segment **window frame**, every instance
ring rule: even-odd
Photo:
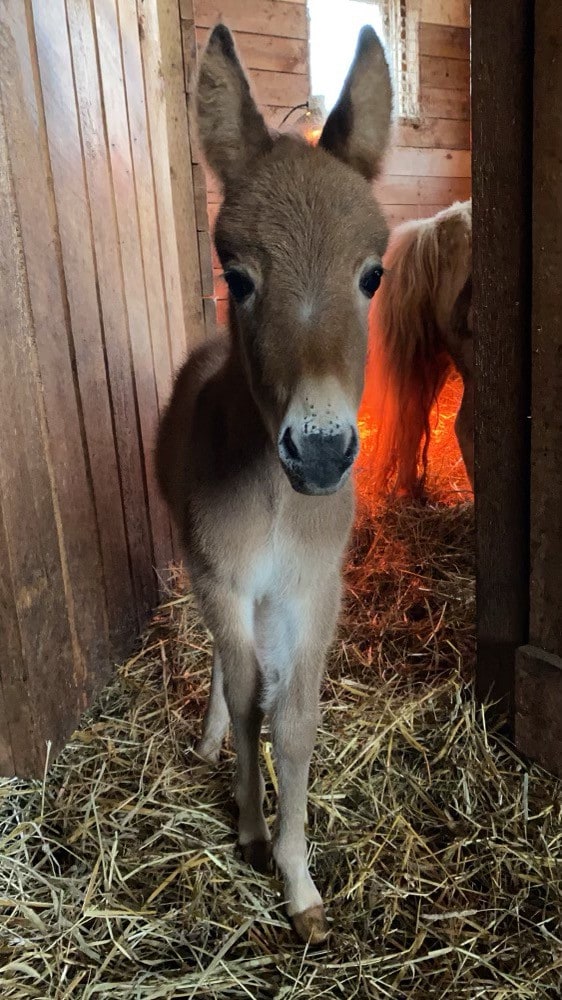
[[[421,0],[372,0],[381,8],[385,32],[387,48],[390,58],[395,97],[395,117],[398,122],[416,122],[420,120],[420,77],[419,32]]]

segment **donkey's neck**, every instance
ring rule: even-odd
[[[213,387],[212,396],[214,452],[223,475],[237,474],[265,458],[270,451],[273,456],[272,442],[251,391],[237,343],[236,335],[231,331],[230,348],[223,366]]]
[[[244,432],[251,437],[261,437],[266,435],[266,428],[252,393],[236,340],[231,331],[231,346],[223,372],[224,405],[232,428],[236,427],[237,434]]]

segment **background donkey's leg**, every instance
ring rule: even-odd
[[[210,694],[203,724],[203,734],[196,746],[196,753],[201,757],[211,763],[217,763],[219,758],[222,745],[228,730],[229,720],[229,714],[224,692],[222,666],[216,643],[213,652],[213,659]]]
[[[469,278],[459,296],[453,310],[450,329],[446,333],[447,345],[454,363],[463,380],[463,397],[455,422],[455,432],[465,467],[472,488],[474,491],[474,365],[473,352],[471,278]]]
[[[464,378],[464,389],[462,401],[455,422],[455,431],[469,480],[474,490],[474,385],[472,377]]]

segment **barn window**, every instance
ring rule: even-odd
[[[331,109],[337,99],[353,54],[359,30],[365,24],[372,24],[384,44],[392,70],[395,96],[395,116],[410,119],[419,117],[419,69],[418,46],[419,0],[308,0],[310,23],[310,62],[312,95],[325,113]]]

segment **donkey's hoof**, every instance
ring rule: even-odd
[[[251,841],[245,844],[241,844],[240,848],[244,861],[257,871],[261,873],[267,873],[270,869],[272,853],[271,841],[264,839],[260,839]]]
[[[326,917],[323,905],[318,905],[309,908],[299,913],[293,915],[291,919],[296,932],[302,941],[311,945],[319,945],[326,941],[330,933],[330,929]]]
[[[221,750],[221,745],[207,740],[203,738],[196,742],[193,749],[196,756],[205,763],[212,765],[218,764]]]

